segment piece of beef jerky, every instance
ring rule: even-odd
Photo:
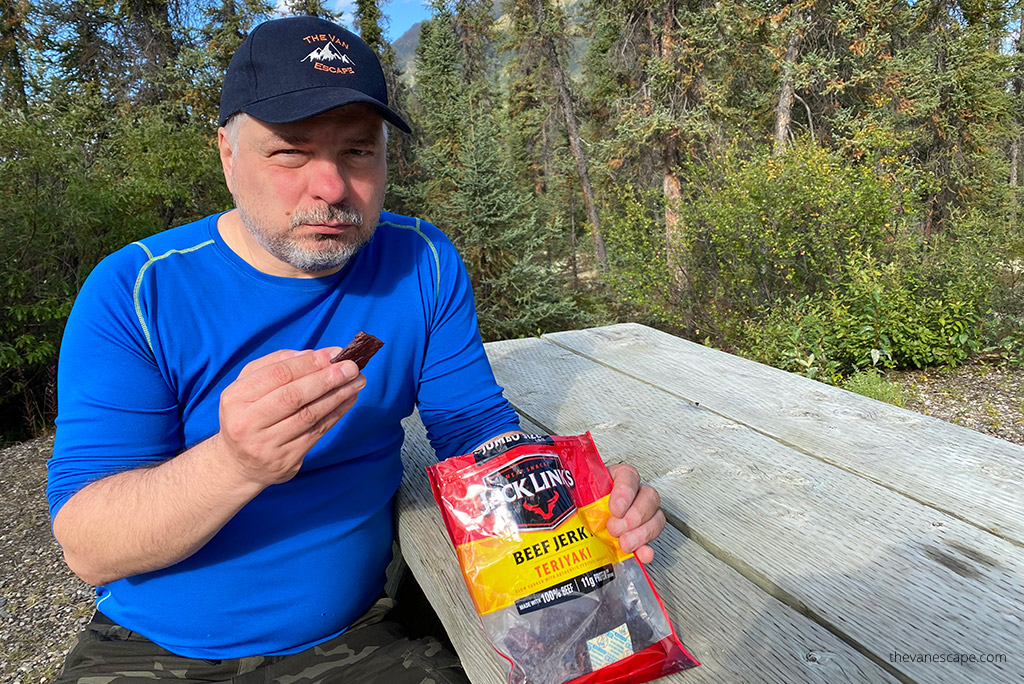
[[[381,340],[360,330],[356,335],[351,342],[336,355],[330,362],[335,363],[345,360],[350,360],[354,361],[360,370],[364,369],[370,359],[384,344]]]

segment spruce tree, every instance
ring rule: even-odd
[[[30,31],[27,24],[30,6],[27,0],[0,0],[0,108],[6,109],[15,108],[24,109],[28,104],[27,87],[26,51],[30,41]]]
[[[538,221],[533,197],[518,190],[504,150],[501,113],[488,103],[493,87],[479,73],[467,81],[462,43],[457,32],[462,24],[446,3],[436,0],[432,19],[423,27],[416,65],[420,101],[419,118],[424,137],[418,160],[421,179],[417,192],[425,216],[442,227],[460,250],[473,282],[482,332],[486,339],[515,337],[566,326],[580,319],[563,283],[544,260],[545,227]]]
[[[557,106],[562,116],[574,160],[583,200],[591,231],[594,254],[598,269],[604,273],[608,268],[605,240],[596,198],[591,180],[587,150],[582,137],[576,105],[569,73],[564,39],[567,32],[567,22],[560,8],[546,0],[513,0],[509,6],[515,32],[519,37],[519,49],[534,52],[544,58],[544,68],[547,78],[554,84],[557,95]]]
[[[286,9],[286,13],[292,15],[302,15],[319,17],[327,20],[336,22],[340,21],[343,13],[334,11],[328,8],[327,3],[323,0],[284,0],[284,4]]]

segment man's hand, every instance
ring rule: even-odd
[[[299,470],[306,454],[327,431],[352,407],[366,380],[353,361],[332,364],[331,359],[340,349],[335,347],[311,351],[278,351],[253,361],[244,367],[236,380],[222,392],[219,411],[220,429],[217,438],[244,479],[265,486],[290,480]]]
[[[613,480],[613,488],[609,498],[609,506],[612,517],[608,520],[607,529],[610,534],[618,538],[620,548],[627,553],[633,552],[641,562],[648,563],[653,559],[653,550],[648,544],[660,534],[666,525],[664,513],[660,509],[660,496],[652,487],[642,484],[638,472],[634,467],[624,464],[618,464],[608,467]]]

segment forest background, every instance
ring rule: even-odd
[[[953,366],[977,359],[1024,363],[1024,247],[1020,168],[1024,110],[1024,2],[929,0],[500,0],[435,0],[413,55],[404,60],[384,38],[385,16],[376,0],[358,0],[350,22],[381,55],[395,105],[413,125],[414,135],[391,135],[388,208],[435,222],[453,237],[474,282],[482,333],[488,341],[631,319],[832,384],[890,369]],[[56,411],[56,362],[64,323],[84,278],[103,256],[135,239],[230,207],[215,147],[220,80],[229,58],[249,28],[279,12],[339,17],[317,1],[201,0],[0,0],[0,443],[48,431]]]

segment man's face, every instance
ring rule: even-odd
[[[255,242],[249,254],[259,269],[278,275],[322,275],[339,270],[372,236],[383,206],[386,178],[386,158],[381,116],[370,106],[356,103],[307,120],[286,124],[268,124],[246,116],[240,121],[234,146],[222,127],[218,141],[226,180],[242,221]]]

